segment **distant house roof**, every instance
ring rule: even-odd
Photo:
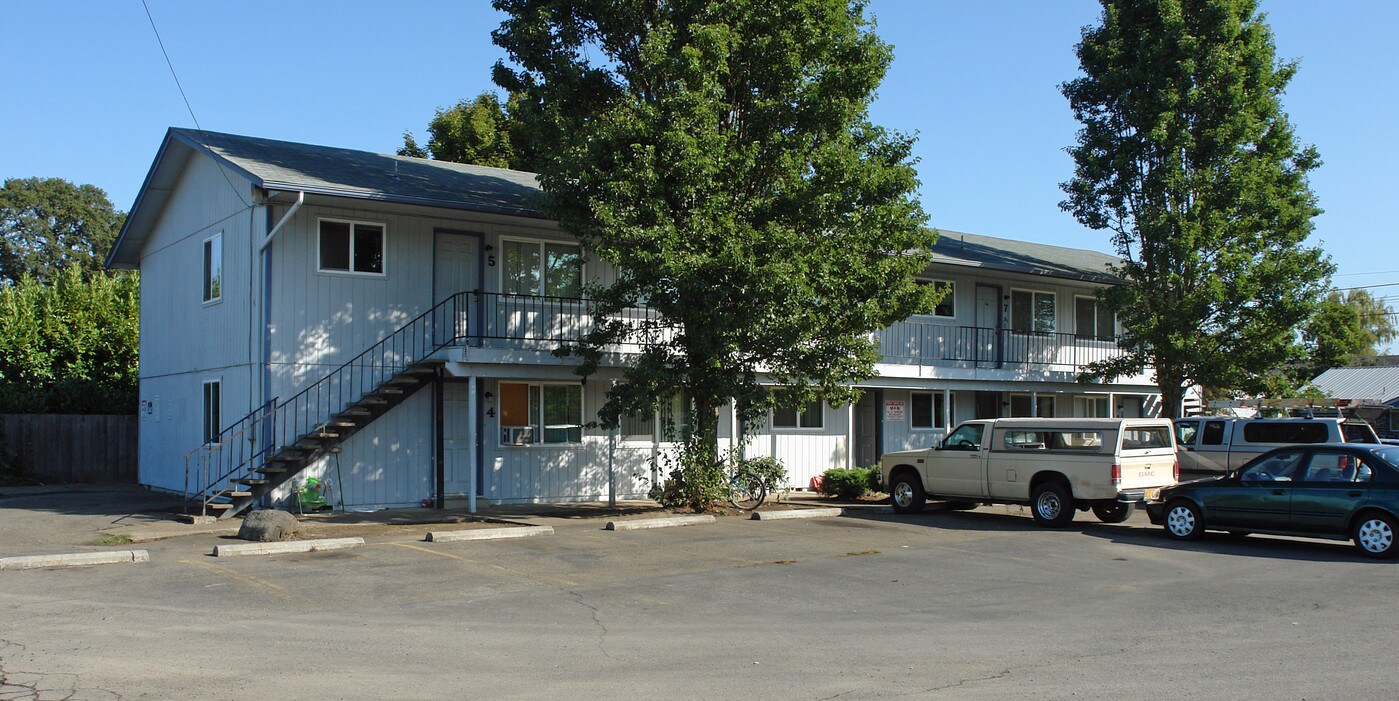
[[[1310,383],[1331,398],[1342,399],[1373,400],[1385,403],[1395,403],[1399,398],[1399,366],[1368,367],[1341,367],[1328,369]]]
[[[533,218],[546,218],[538,203],[542,194],[534,173],[181,128],[170,128],[106,263],[110,267],[137,267],[142,247],[191,156],[198,153],[213,159],[230,174],[265,189],[446,208]],[[1111,284],[1122,282],[1107,271],[1119,259],[1099,252],[943,230],[934,248],[933,263]]]
[[[933,249],[933,263],[1020,273],[1106,284],[1121,284],[1122,280],[1110,272],[1110,267],[1122,263],[1121,259],[1111,255],[1094,251],[1000,238],[939,229],[939,237]]]

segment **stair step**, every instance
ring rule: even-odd
[[[233,504],[226,502],[209,502],[205,504],[205,508],[213,510],[224,510],[232,508]]]
[[[232,499],[251,497],[252,493],[249,491],[232,491],[226,490],[221,492],[215,497],[226,497]]]
[[[343,420],[333,420],[327,425],[338,428],[353,428],[358,426],[358,422]]]
[[[404,385],[421,385],[424,379],[417,377],[403,376],[399,376],[388,380],[387,384]]]
[[[293,446],[298,450],[310,452],[317,450],[321,447],[318,443],[300,442]]]
[[[261,486],[269,484],[271,480],[256,478],[241,478],[235,481],[238,484],[244,485],[252,487]]]
[[[316,440],[325,440],[339,438],[341,434],[327,431],[321,431],[308,434],[303,437]]]
[[[336,419],[343,417],[357,417],[372,416],[372,412],[366,410],[350,408],[343,411],[336,415]]]
[[[409,375],[427,375],[436,373],[435,367],[415,366],[405,370],[400,374]]]
[[[356,402],[357,405],[382,405],[387,404],[387,401],[383,399],[375,397],[365,397]]]
[[[277,474],[281,474],[287,471],[285,468],[267,466],[269,467],[264,467],[253,470],[254,472],[266,475]]]
[[[300,462],[304,460],[305,456],[288,452],[284,452],[274,456],[270,460],[273,462],[281,462],[285,463],[290,462]]]
[[[374,394],[381,395],[399,395],[404,394],[404,390],[392,387],[385,386],[375,390]]]

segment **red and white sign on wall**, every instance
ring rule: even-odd
[[[906,402],[901,400],[886,400],[884,416],[885,421],[904,421],[906,414]]]

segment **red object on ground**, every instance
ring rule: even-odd
[[[817,475],[812,477],[809,484],[810,488],[814,491],[820,492],[823,480],[821,475]]]

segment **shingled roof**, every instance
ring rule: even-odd
[[[263,189],[287,191],[534,218],[546,218],[539,205],[542,192],[533,173],[262,138],[180,128],[170,128],[106,263],[111,267],[135,267],[139,261],[139,251],[169,197],[188,159],[195,153],[210,157],[230,172]],[[1092,251],[943,230],[934,249],[933,263],[1111,284],[1122,282],[1107,271],[1119,259]]]

